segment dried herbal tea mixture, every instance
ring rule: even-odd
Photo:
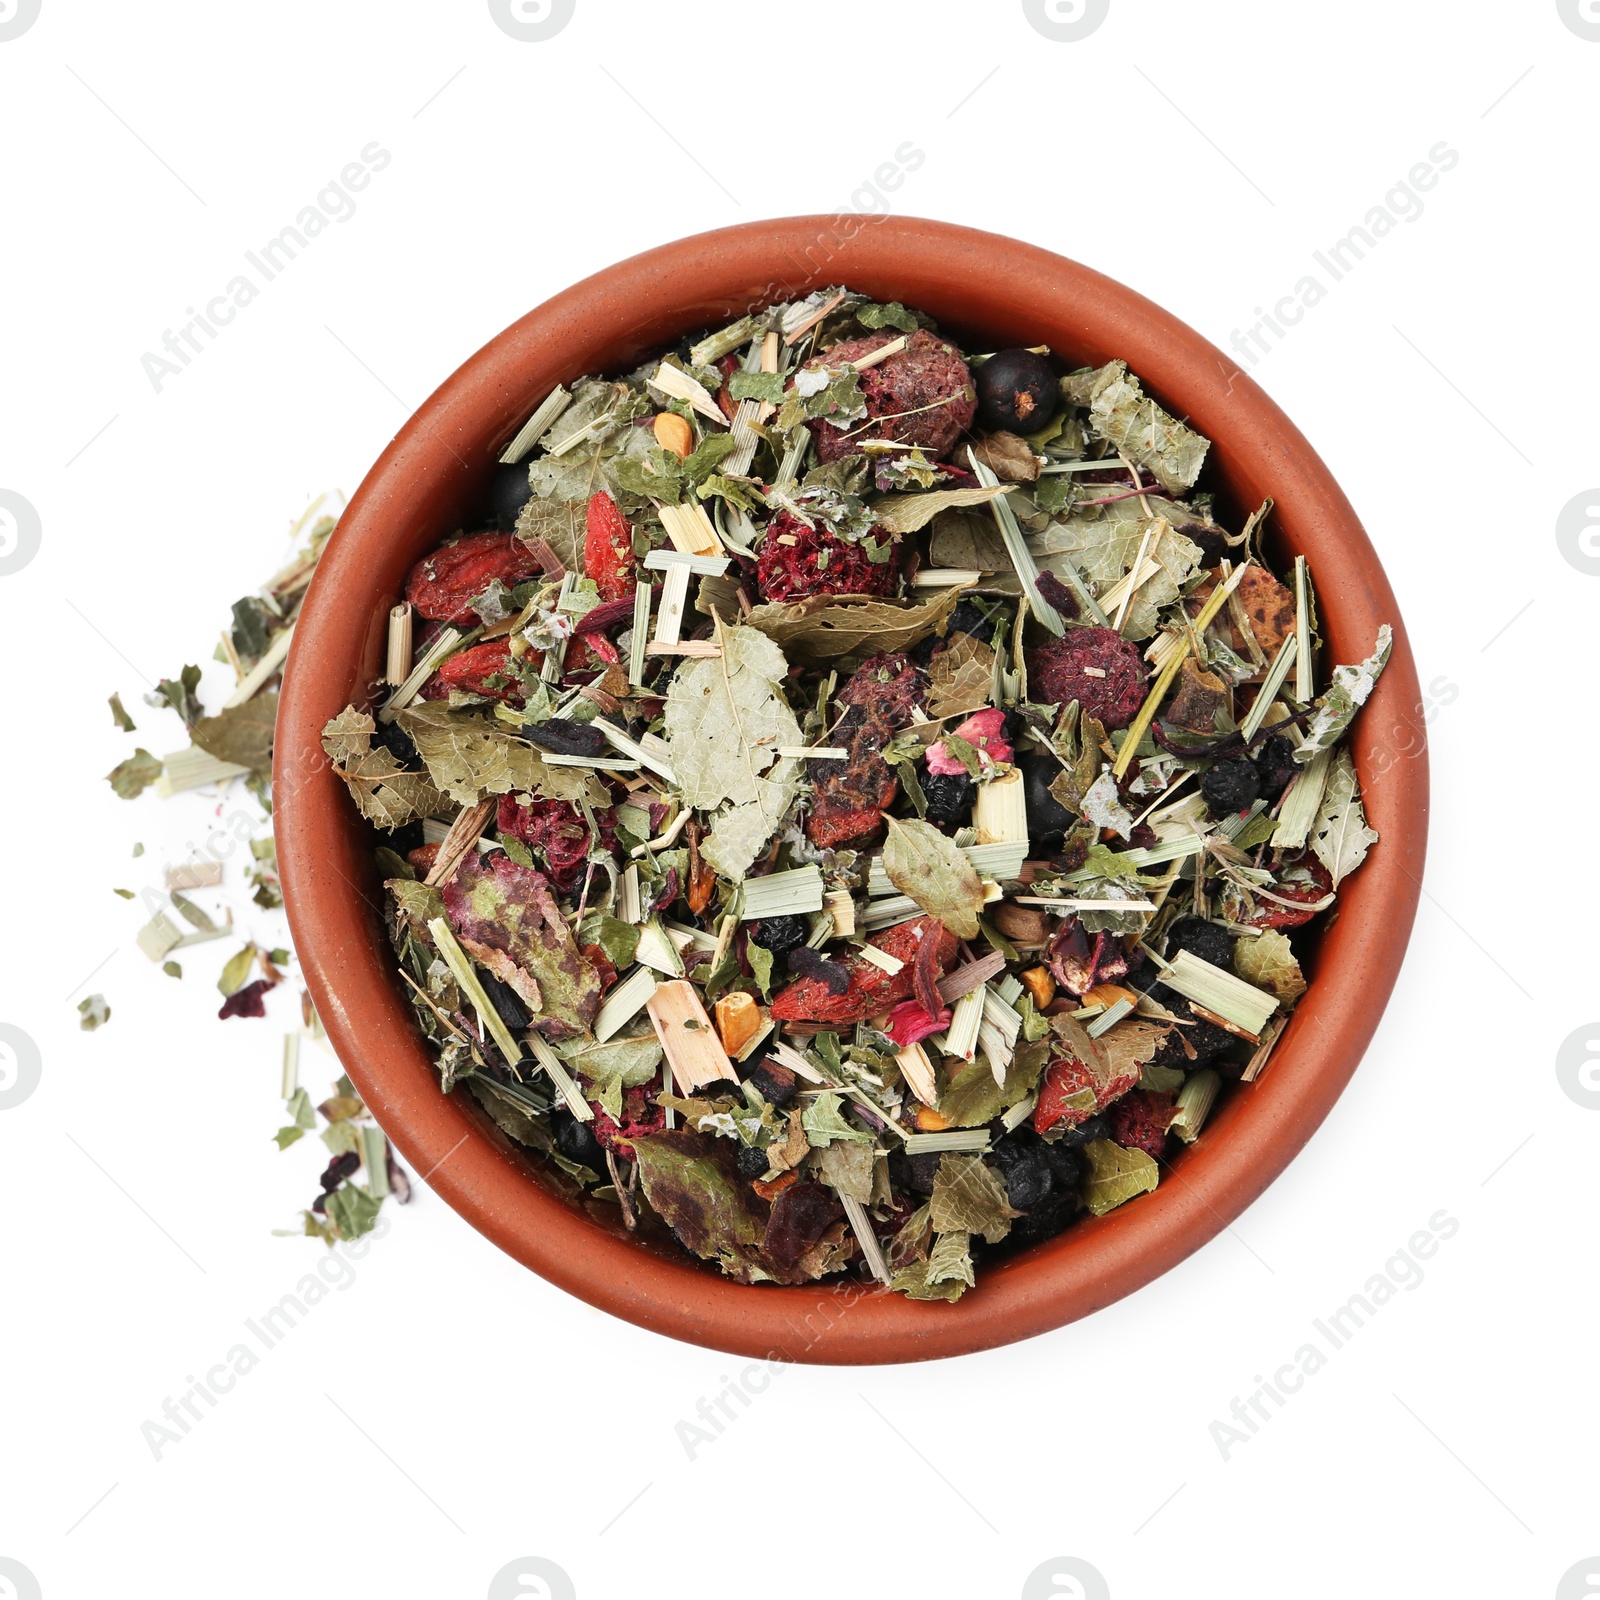
[[[281,675],[304,596],[336,520],[330,515],[313,520],[320,497],[291,530],[291,548],[305,535],[303,547],[256,592],[235,602],[214,656],[233,675],[234,689],[221,706],[209,713],[201,702],[201,668],[187,664],[176,679],[162,679],[144,701],[162,718],[175,715],[188,742],[161,758],[140,746],[107,776],[116,795],[135,800],[149,787],[164,799],[192,791],[225,797],[237,783],[251,799],[218,814],[203,843],[163,867],[161,891],[117,888],[119,897],[142,900],[149,917],[136,936],[138,949],[168,977],[182,980],[190,948],[222,940],[239,941],[217,978],[221,1019],[266,1017],[266,995],[288,982],[293,958],[283,921],[271,817],[271,756]],[[313,1200],[294,1231],[334,1244],[372,1231],[385,1198],[410,1199],[410,1181],[348,1078],[341,1073],[320,1104],[300,1081],[301,1041],[327,1042],[308,994],[299,990],[299,1026],[284,1035],[282,1080],[283,1124],[272,1137],[281,1151],[318,1131],[329,1156]],[[285,937],[284,946],[266,944],[260,934],[242,939],[225,899],[231,876],[248,893],[251,920]],[[79,1003],[80,1026],[91,1031],[109,1020],[112,1010],[98,993]],[[108,700],[115,726],[125,734],[140,731],[119,694]],[[227,864],[243,847],[244,870],[229,874]],[[194,896],[212,899],[209,911]]]
[[[389,621],[388,690],[328,723],[324,746],[361,812],[388,834],[378,849],[398,966],[448,1093],[469,1094],[571,1194],[635,1230],[671,1230],[682,1248],[746,1284],[859,1274],[919,1299],[958,1299],[984,1256],[1035,1243],[1156,1187],[1170,1154],[1198,1137],[1218,1096],[1259,1074],[1306,984],[1293,934],[1330,907],[1373,841],[1343,737],[1387,660],[1387,627],[1366,660],[1320,677],[1312,576],[1302,559],[1275,573],[1261,552],[1270,501],[1235,531],[1198,486],[1209,443],[1150,399],[1122,362],[1075,372],[1047,349],[964,353],[917,310],[836,289],[750,315],[617,377],[582,377],[552,392],[504,453],[491,508],[417,564]]]

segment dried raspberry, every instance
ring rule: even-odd
[[[860,374],[860,385],[871,421],[857,420],[841,430],[822,418],[810,423],[823,464],[859,451],[866,440],[892,440],[921,447],[935,459],[948,453],[970,424],[978,407],[972,375],[961,352],[952,344],[923,328],[909,335],[906,348]],[[879,332],[831,346],[820,359],[834,369],[866,356],[899,335]]]
[[[587,507],[584,564],[585,573],[596,585],[603,601],[618,601],[631,597],[635,584],[635,568],[631,528],[608,493],[601,491],[591,496]]]
[[[897,545],[885,562],[873,562],[861,544],[841,539],[822,525],[812,526],[785,510],[771,520],[757,560],[757,580],[764,600],[782,603],[824,593],[886,595],[892,593],[896,577]],[[881,544],[891,537],[874,529],[873,538]]]
[[[573,890],[583,875],[590,844],[590,832],[581,812],[570,802],[554,799],[531,799],[508,794],[499,799],[496,821],[501,838],[511,837],[537,851],[547,864],[549,879],[561,893]],[[615,812],[609,808],[595,813],[601,832],[601,845],[608,850],[615,849]]]
[[[1158,1161],[1162,1158],[1168,1138],[1168,1130],[1173,1114],[1173,1104],[1171,1095],[1134,1089],[1111,1105],[1108,1116],[1111,1139],[1123,1148],[1140,1149]]]
[[[591,1102],[595,1115],[590,1126],[599,1144],[606,1150],[616,1150],[625,1155],[631,1155],[631,1141],[659,1131],[665,1126],[665,1108],[655,1102],[662,1088],[662,1078],[659,1074],[643,1087],[624,1088],[622,1100],[623,1117],[620,1123],[613,1119],[598,1102]]]
[[[464,537],[433,552],[412,568],[406,591],[408,599],[420,616],[447,622],[474,624],[479,620],[470,605],[497,579],[509,588],[543,572],[539,561],[515,536],[494,530]]]
[[[1147,671],[1138,648],[1107,627],[1070,628],[1064,638],[1048,640],[1027,653],[1030,695],[1038,702],[1064,705],[1077,699],[1085,715],[1095,718],[1109,731],[1125,728],[1137,714],[1147,692]]]

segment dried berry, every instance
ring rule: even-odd
[[[1077,824],[1077,816],[1061,805],[1050,792],[1050,786],[1064,770],[1061,763],[1049,754],[1024,755],[1019,763],[1023,776],[1025,800],[1031,846],[1043,852],[1059,844],[1067,831]]]
[[[763,1251],[782,1267],[793,1267],[807,1250],[818,1241],[827,1229],[845,1215],[833,1191],[818,1183],[803,1180],[785,1189],[774,1202],[763,1240]]]
[[[1043,1143],[1035,1137],[1027,1144],[1012,1135],[997,1142],[993,1149],[993,1159],[1002,1176],[1010,1206],[1026,1213],[1043,1203],[1054,1190],[1054,1179]]]
[[[1259,798],[1274,804],[1282,794],[1298,769],[1294,757],[1295,744],[1283,734],[1273,734],[1254,750],[1252,759],[1260,778]]]
[[[799,1077],[790,1069],[770,1060],[763,1060],[747,1073],[745,1082],[756,1089],[767,1102],[780,1108],[789,1104],[798,1093]]]
[[[568,1160],[601,1172],[606,1172],[605,1149],[596,1137],[592,1124],[578,1119],[562,1106],[551,1110],[550,1118],[557,1149]]]
[[[1195,1018],[1188,1025],[1175,1027],[1162,1043],[1153,1059],[1154,1064],[1189,1071],[1216,1064],[1219,1058],[1235,1050],[1242,1042],[1224,1029],[1202,1019]],[[1176,1016],[1185,1019],[1193,1018],[1193,1013],[1187,1001],[1158,985],[1160,993],[1152,989],[1152,995]]]
[[[999,351],[977,369],[976,386],[979,403],[979,419],[984,428],[1007,430],[1023,435],[1034,433],[1050,421],[1056,407],[1057,380],[1048,359],[1030,350],[1017,348]]]
[[[1167,937],[1167,956],[1169,960],[1180,950],[1185,950],[1198,958],[1226,971],[1232,971],[1232,938],[1224,928],[1214,923],[1198,918],[1184,918],[1172,924]]]
[[[971,372],[961,352],[951,343],[921,327],[908,336],[905,348],[859,374],[859,385],[867,404],[868,420],[851,423],[841,430],[823,418],[810,422],[820,461],[827,463],[857,452],[867,440],[891,440],[920,447],[932,458],[944,457],[968,428],[978,407]],[[832,345],[820,359],[836,369],[869,355],[898,335],[886,331]]]
[[[822,982],[832,996],[844,995],[850,987],[850,973],[841,962],[828,960],[819,952],[803,944],[790,950],[787,956],[788,971]]]
[[[1125,1148],[1140,1149],[1159,1161],[1164,1153],[1173,1112],[1171,1095],[1135,1089],[1124,1096],[1109,1108],[1108,1117],[1112,1140]]]
[[[595,582],[603,601],[618,601],[631,596],[635,583],[635,564],[631,528],[608,493],[601,491],[591,496],[587,506],[584,573]]]
[[[596,757],[602,756],[610,749],[605,735],[595,725],[564,718],[552,718],[540,724],[529,726],[522,730],[522,736],[541,748],[556,754]]]
[[[320,1176],[319,1183],[324,1194],[331,1193],[352,1174],[358,1169],[361,1163],[358,1155],[353,1152],[347,1151],[334,1157]]]
[[[536,852],[545,862],[550,880],[560,892],[570,892],[583,876],[591,842],[590,831],[581,811],[570,802],[509,794],[499,798],[495,825],[502,838],[513,838]],[[615,848],[615,813],[608,807],[594,814],[601,831],[601,846],[609,851]]]
[[[768,1169],[769,1163],[765,1149],[757,1146],[741,1146],[736,1153],[735,1165],[740,1177],[748,1181],[760,1179]]]
[[[450,656],[424,686],[423,697],[429,699],[447,699],[452,692],[481,695],[519,706],[524,703],[523,688],[511,653],[509,639],[501,638],[473,645]],[[535,652],[524,658],[536,667],[542,656]]]
[[[1047,640],[1027,653],[1030,696],[1039,703],[1063,706],[1076,699],[1085,715],[1097,719],[1109,732],[1124,728],[1136,717],[1148,690],[1148,674],[1140,649],[1107,627],[1071,627],[1063,638]]]
[[[1280,880],[1271,888],[1276,900],[1260,899],[1254,911],[1241,920],[1248,926],[1269,929],[1288,929],[1304,925],[1316,915],[1318,906],[1333,890],[1332,879],[1322,863],[1308,853],[1299,865],[1308,875],[1309,881],[1298,879]],[[1285,900],[1296,903],[1292,906],[1278,903]]]
[[[495,530],[464,537],[433,552],[413,568],[407,583],[407,598],[421,616],[449,623],[475,625],[479,620],[470,605],[497,580],[509,588],[542,573],[540,562],[515,536]]]
[[[915,964],[924,939],[935,939],[932,954],[935,972],[941,976],[957,952],[958,942],[938,920],[924,916],[899,924],[871,937],[868,943],[898,959],[903,965],[892,975],[860,956],[850,957],[844,964],[850,971],[850,986],[845,994],[834,997],[823,983],[813,978],[801,978],[781,991],[773,1000],[771,1014],[776,1021],[836,1023],[856,1022],[886,1011],[911,996],[915,981]]]
[[[964,825],[969,821],[975,793],[975,783],[964,771],[952,774],[925,772],[919,775],[919,783],[927,804],[927,819],[947,827]]]
[[[1201,779],[1200,787],[1202,796],[1214,816],[1220,817],[1248,810],[1257,798],[1261,787],[1261,779],[1256,767],[1249,760],[1241,758],[1214,762]]]
[[[897,576],[897,548],[890,534],[875,529],[871,535],[880,546],[890,545],[888,560],[874,561],[863,542],[841,539],[822,523],[813,526],[786,510],[771,520],[757,559],[757,581],[763,598],[772,602],[790,602],[818,594],[859,594],[883,596],[892,594]]]
[[[798,915],[785,915],[764,918],[752,923],[749,935],[750,940],[777,955],[786,954],[806,942],[809,930],[806,918]]]
[[[528,1028],[532,1019],[516,992],[485,968],[479,971],[478,977],[497,1014],[510,1032],[519,1034]]]

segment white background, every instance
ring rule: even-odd
[[[478,1595],[517,1556],[557,1562],[576,1593],[1012,1596],[1052,1557],[1092,1562],[1114,1596],[1553,1595],[1572,1564],[1600,1552],[1592,1466],[1597,1116],[1557,1084],[1557,1046],[1593,1018],[1594,637],[1600,581],[1561,558],[1557,514],[1599,476],[1592,119],[1600,49],[1563,24],[1554,1],[1285,5],[1279,0],[1111,0],[1109,20],[1082,43],[1047,41],[1012,0],[788,6],[589,0],[551,41],[516,43],[482,4],[116,5],[47,0],[34,27],[0,47],[0,482],[39,510],[41,553],[0,583],[5,759],[1,1019],[38,1043],[43,1083],[0,1121],[0,1554],[29,1568],[44,1596]],[[1012,234],[1087,262],[1152,297],[1220,344],[1256,320],[1442,140],[1460,162],[1255,370],[1342,480],[1390,571],[1432,699],[1433,830],[1426,893],[1401,981],[1362,1070],[1304,1154],[1236,1227],[1149,1288],[1083,1323],[991,1355],[894,1370],[790,1369],[691,1461],[675,1426],[744,1365],[613,1322],[516,1267],[424,1189],[356,1271],[158,1462],[140,1429],[318,1262],[321,1245],[271,1237],[313,1193],[320,1146],[273,1149],[286,985],[265,1022],[213,1020],[223,944],[189,953],[180,986],[132,949],[142,890],[212,822],[207,801],[115,800],[101,776],[130,749],[103,703],[118,688],[157,753],[181,743],[175,720],[140,703],[150,680],[209,657],[228,605],[281,563],[288,523],[319,490],[353,487],[410,409],[484,340],[552,292],[629,253],[709,226],[879,201],[859,186],[907,140],[927,155],[891,206]],[[140,362],[372,140],[393,154],[349,219],[330,228],[158,394]],[[1425,1270],[1226,1460],[1210,1429],[1442,1209],[1460,1224]],[[112,1022],[80,1033],[75,1000],[104,992]],[[310,1046],[303,1075],[318,1099],[338,1068]],[[234,892],[241,925],[269,939],[275,926]],[[1027,1594],[1095,1592],[1041,1576]]]

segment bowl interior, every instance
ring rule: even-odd
[[[1086,268],[1012,240],[915,219],[800,218],[701,235],[619,264],[547,302],[472,357],[410,420],[363,482],[331,541],[301,615],[280,709],[275,779],[280,862],[296,944],[314,1000],[346,1069],[404,1155],[474,1225],[529,1266],[597,1305],[660,1331],[740,1353],[819,1361],[889,1361],[961,1353],[1037,1333],[1092,1311],[1156,1276],[1218,1232],[1268,1185],[1314,1130],[1354,1069],[1388,998],[1415,912],[1424,843],[1428,780],[1415,671],[1393,596],[1355,514],[1303,437],[1232,361],[1154,305]],[[1155,397],[1214,441],[1205,481],[1230,527],[1270,494],[1275,499],[1274,556],[1308,555],[1317,589],[1327,665],[1368,654],[1380,621],[1396,628],[1392,661],[1351,740],[1371,819],[1384,838],[1312,941],[1316,972],[1262,1081],[1233,1091],[1151,1194],[1101,1219],[1083,1219],[1054,1240],[985,1265],[977,1286],[955,1305],[913,1303],[854,1283],[785,1289],[734,1285],[662,1239],[626,1235],[613,1208],[581,1199],[564,1177],[513,1145],[464,1093],[443,1097],[395,974],[381,922],[383,895],[368,833],[322,755],[316,735],[348,703],[364,704],[381,667],[386,614],[413,563],[449,532],[476,527],[500,450],[556,382],[631,368],[664,347],[760,306],[838,282],[923,309],[969,351],[1043,342],[1074,366],[1123,358]]]

